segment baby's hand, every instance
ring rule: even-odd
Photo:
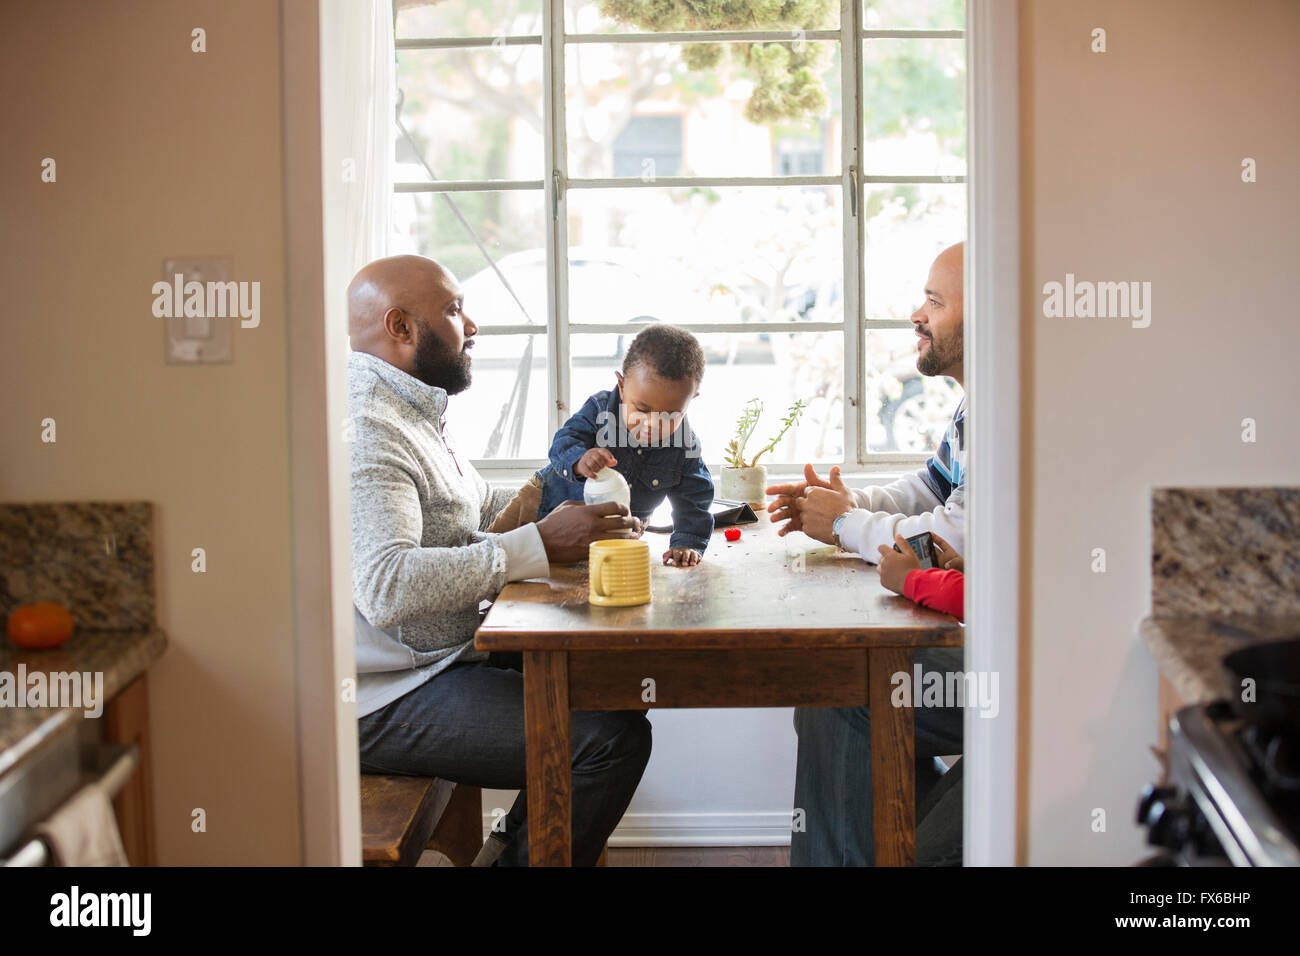
[[[575,465],[574,470],[576,476],[584,478],[593,478],[603,467],[614,467],[618,464],[613,454],[607,448],[595,447],[586,451]]]
[[[697,565],[702,559],[701,554],[693,549],[685,547],[676,547],[665,551],[663,555],[663,564],[669,566],[688,567]]]

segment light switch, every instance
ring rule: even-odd
[[[210,282],[229,282],[231,270],[230,260],[226,258],[174,257],[164,261],[162,280],[173,290],[171,315],[163,319],[165,335],[165,361],[170,364],[232,363],[233,317],[208,314],[207,305],[210,297],[205,294]],[[189,282],[199,282],[205,290],[203,314],[186,316],[184,288]]]
[[[185,336],[190,339],[209,339],[212,334],[212,319],[207,316],[187,316],[185,318]]]

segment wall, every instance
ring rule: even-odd
[[[1300,4],[1277,0],[1234,6],[1202,0],[1089,1],[1021,4],[1022,260],[1026,414],[1021,449],[1028,457],[1022,520],[1028,528],[1026,618],[1031,627],[1022,770],[1024,796],[1021,860],[1033,864],[1127,864],[1144,855],[1143,836],[1132,823],[1136,792],[1158,772],[1148,748],[1156,741],[1156,672],[1133,627],[1150,607],[1149,491],[1152,486],[1297,484],[1297,300],[1300,296],[1295,225],[1300,218],[1300,126],[1295,121],[1300,95]],[[1139,330],[1123,319],[1043,318],[1042,285],[1069,272],[1079,279],[1152,282],[1152,324]],[[1107,29],[1107,53],[1090,53],[1090,33],[1096,26]],[[1258,161],[1258,183],[1241,182],[1242,158]],[[1258,442],[1242,443],[1242,419],[1257,421]],[[1094,548],[1106,549],[1106,572],[1092,572]],[[1091,829],[1096,809],[1106,811],[1106,832]]]
[[[256,0],[108,3],[53,1],[0,5],[0,81],[7,92],[0,113],[7,144],[0,156],[0,180],[6,183],[0,278],[7,299],[0,367],[6,398],[0,405],[0,498],[8,501],[147,499],[157,503],[158,618],[172,645],[149,675],[158,861],[163,864],[292,864],[301,860],[294,700],[282,173],[280,5]],[[151,314],[152,287],[169,255],[231,257],[234,279],[261,281],[261,327],[235,330],[233,365],[165,366],[161,322]],[[41,444],[40,420],[57,420],[57,444]],[[57,159],[57,183],[40,182],[41,159]],[[192,28],[207,29],[207,53],[190,52]],[[206,548],[207,573],[192,573],[190,550]],[[191,832],[192,809],[206,810],[207,833]]]
[[[653,728],[654,746],[649,763],[630,806],[609,842],[615,846],[748,846],[789,845],[797,744],[791,708],[721,709],[651,709],[648,714]],[[495,819],[512,806],[516,791],[483,791],[485,833]]]

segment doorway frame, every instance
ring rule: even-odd
[[[323,107],[321,0],[281,0],[284,227],[286,262],[285,332],[289,367],[289,401],[294,644],[296,664],[296,730],[302,864],[309,866],[361,866],[360,804],[351,577],[349,456],[344,434],[346,407],[346,303],[330,269],[333,260],[326,230],[337,223],[326,206],[340,195],[339,177],[327,177],[324,165],[329,119]]]
[[[968,462],[968,567],[975,570],[966,595],[966,672],[999,676],[998,716],[987,720],[968,707],[964,715],[964,748],[968,762],[964,777],[964,863],[968,866],[1009,866],[1025,862],[1020,835],[1019,738],[1021,693],[1021,464],[1020,147],[1019,4],[1008,0],[967,0],[967,109],[969,142],[967,254],[965,258],[965,306],[964,343],[971,438]]]
[[[964,861],[967,866],[1023,864],[1026,851],[1017,829],[1021,815],[1019,762],[1021,645],[1021,412],[1019,4],[1005,0],[967,0],[968,236],[965,262],[966,314],[964,337],[972,440],[969,455],[969,567],[995,569],[996,574],[975,573],[967,598],[966,671],[999,675],[999,716],[986,720],[969,707],[964,716],[966,767],[963,799],[966,827]],[[360,830],[355,708],[339,690],[354,675],[346,453],[340,422],[346,408],[345,349],[322,320],[342,304],[327,301],[322,153],[320,0],[281,0],[285,153],[286,331],[289,345],[297,733],[303,862],[308,865],[360,865]]]

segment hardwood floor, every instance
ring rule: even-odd
[[[762,847],[609,847],[608,852],[608,867],[788,867],[790,852],[789,846],[766,846]]]
[[[789,865],[789,846],[768,846],[764,847],[612,847],[608,849],[608,867],[785,867]],[[451,866],[450,860],[435,851],[426,851],[421,857],[418,866]]]

